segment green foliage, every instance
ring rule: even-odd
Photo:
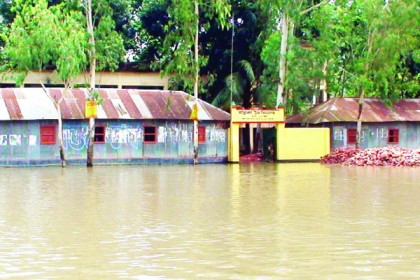
[[[111,6],[112,3],[122,5],[128,7],[128,4],[124,4],[122,0],[117,1],[105,0],[88,0],[92,2],[92,7],[93,25],[95,41],[95,46],[87,46],[91,48],[94,47],[95,51],[94,52],[96,56],[96,68],[98,71],[103,70],[115,70],[119,67],[119,63],[124,59],[125,51],[121,33],[116,31],[116,25],[113,16],[114,11]],[[84,6],[86,6],[86,0],[82,0]]]
[[[47,69],[54,69],[60,79],[68,83],[77,75],[85,70],[88,64],[88,59],[87,55],[89,51],[88,36],[86,28],[86,19],[76,1],[63,2],[50,5],[48,0],[30,1],[22,1],[16,1],[11,11],[16,14],[8,34],[2,37],[6,40],[4,55],[8,60],[4,68],[21,73],[16,76],[17,84],[22,83],[27,71],[37,71]],[[125,54],[121,37],[115,30],[115,24],[111,18],[112,10],[106,1],[95,1],[97,15],[97,25],[95,30],[97,38],[96,43],[97,66],[98,70],[106,69],[115,70]]]
[[[228,24],[227,17],[231,11],[227,0],[199,0],[199,60],[194,60],[194,40],[197,18],[194,12],[194,1],[180,0],[155,0],[143,1],[121,0],[92,0],[94,20],[97,69],[115,70],[124,58],[124,46],[130,51],[135,62],[140,64],[139,69],[146,70],[154,69],[172,75],[171,88],[191,92],[196,71],[208,78],[202,84],[199,91],[218,104],[228,104],[230,100],[230,84],[234,90],[233,98],[236,103],[246,103],[243,99],[254,96],[262,106],[274,107],[279,79],[279,50],[281,39],[279,20],[282,14],[287,14],[291,22],[286,56],[287,68],[285,88],[290,99],[286,102],[288,112],[296,112],[311,102],[312,97],[319,94],[321,81],[326,78],[329,96],[359,96],[363,88],[367,95],[391,101],[401,98],[420,97],[419,79],[420,61],[418,1],[406,0],[385,1],[381,0],[350,1],[346,0],[325,1],[321,0],[274,0],[230,1],[235,22]],[[0,57],[3,68],[20,71],[16,78],[21,83],[28,70],[54,69],[60,78],[67,81],[87,68],[88,42],[82,0],[16,0],[12,1],[0,1]],[[237,63],[243,60],[248,61],[254,73],[252,86],[243,82],[249,80],[245,72],[246,68]],[[231,48],[231,33],[233,26],[235,31],[233,54]],[[231,57],[235,68],[231,74]],[[223,102],[223,96],[229,97]]]
[[[132,47],[131,52],[133,61],[138,64],[141,70],[160,70],[160,64],[155,62],[162,58],[163,43],[167,33],[164,27],[168,24],[168,17],[167,10],[170,2],[166,0],[151,0],[149,1],[145,1],[134,11],[132,21],[131,19],[132,32],[135,34],[132,40]]]
[[[98,90],[95,89],[91,91],[89,96],[88,99],[88,100],[92,101],[96,101],[97,104],[100,105],[103,103],[103,99],[102,99]]]
[[[314,40],[314,45],[318,53],[330,61],[328,78],[330,87],[334,95],[358,96],[362,88],[366,90],[367,96],[378,97],[385,99],[394,99],[403,96],[400,83],[403,76],[406,77],[407,68],[404,64],[404,58],[419,47],[419,21],[414,1],[390,1],[386,6],[384,1],[376,0],[368,0],[364,1],[355,1],[351,6],[342,1],[336,1],[335,5],[327,5],[312,14],[313,20],[312,22],[319,32],[320,36]],[[410,92],[416,88],[408,87]]]
[[[119,62],[123,60],[125,53],[123,42],[121,35],[115,31],[115,23],[111,17],[111,15],[107,14],[102,17],[94,31],[95,37],[96,51],[97,57],[97,70],[102,70],[106,69],[111,70],[116,70],[119,66]]]
[[[251,65],[248,61],[242,60],[237,63],[237,71],[229,75],[225,79],[225,86],[216,96],[212,102],[212,104],[221,108],[225,110],[229,110],[232,102],[236,104],[244,104],[244,106],[249,107],[251,102],[250,100],[253,89],[253,86],[255,82],[255,77],[254,72]]]
[[[30,70],[38,70],[45,69],[56,55],[57,41],[53,39],[57,30],[55,26],[58,19],[55,14],[51,10],[47,8],[47,1],[40,0],[37,4],[33,5],[23,4],[18,3],[22,1],[17,1],[13,10],[17,14],[6,39],[5,55],[9,60],[7,66],[16,71],[22,72],[26,72]],[[53,36],[45,36],[45,34],[50,34]]]
[[[57,16],[60,20],[56,26],[56,37],[54,37],[57,43],[55,50],[56,54],[52,63],[55,63],[57,73],[60,79],[68,83],[75,77],[85,69],[87,60],[85,49],[86,47],[87,41],[83,23],[83,16],[81,13],[74,11],[64,11],[57,6],[52,8]]]
[[[195,1],[185,0],[173,0],[168,9],[168,23],[164,29],[167,33],[163,45],[162,59],[158,62],[162,70],[162,74],[166,74],[173,75],[178,82],[183,85],[186,91],[191,91],[194,83],[195,76],[198,70],[206,65],[208,61],[207,57],[202,56],[196,61],[194,57],[195,37],[197,28],[200,33],[206,32],[210,26],[204,23],[203,20],[199,19],[195,13]],[[220,26],[224,28],[227,24],[227,17],[230,12],[230,5],[224,0],[197,0],[201,15],[209,20],[215,18]],[[199,48],[203,47],[199,44]]]
[[[5,40],[6,40],[4,55],[7,59],[3,70],[12,70],[17,72],[16,81],[18,85],[22,83],[28,71],[38,71],[55,67],[59,77],[65,81],[69,80],[75,76],[83,70],[86,64],[86,59],[84,51],[84,47],[86,39],[83,31],[83,27],[80,22],[81,18],[81,14],[76,12],[64,12],[60,6],[48,7],[48,1],[44,0],[39,0],[33,6],[31,2],[20,1],[16,1],[12,9],[16,15]]]
[[[366,97],[379,97],[385,100],[394,100],[404,97],[414,97],[419,95],[418,76],[418,63],[415,62],[416,52],[419,48],[419,32],[418,1],[401,0],[397,1],[370,0],[362,1],[337,0],[333,1],[276,1],[270,7],[268,1],[263,0],[259,3],[264,6],[263,10],[271,19],[272,24],[266,37],[261,55],[266,67],[261,78],[261,93],[276,95],[276,84],[279,80],[278,75],[279,48],[281,34],[274,24],[282,13],[287,13],[291,20],[293,29],[289,33],[287,55],[286,89],[289,93],[289,101],[288,111],[293,112],[309,103],[312,95],[317,96],[319,92],[319,82],[325,78],[328,85],[328,94],[335,96],[359,96],[363,88]]]

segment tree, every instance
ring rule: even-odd
[[[95,75],[96,71],[105,69],[114,70],[118,67],[118,62],[121,61],[124,54],[123,42],[120,34],[115,31],[115,23],[112,18],[112,10],[109,1],[105,0],[97,0],[93,2],[90,0],[82,0],[82,4],[86,21],[86,29],[88,36],[87,54],[89,61],[89,95],[88,100],[100,103],[101,101],[99,94],[95,89],[96,80]],[[90,116],[89,121],[87,157],[87,167],[93,167],[94,149],[95,119]]]
[[[251,65],[248,61],[242,60],[237,63],[237,70],[225,78],[225,86],[218,94],[213,100],[212,104],[227,111],[230,110],[231,102],[240,103],[246,108],[251,108],[251,98],[252,92],[255,88],[255,77],[254,72]]]
[[[261,0],[260,4],[271,19],[271,24],[277,23],[277,26],[272,26],[273,32],[280,32],[280,46],[278,50],[278,64],[277,95],[275,107],[277,107],[281,104],[286,104],[288,99],[290,90],[285,89],[288,85],[287,80],[288,74],[288,60],[290,60],[291,52],[290,44],[293,40],[295,30],[295,26],[299,24],[302,17],[307,15],[315,9],[327,3],[327,0],[317,1],[309,1],[305,0],[291,1],[278,0],[273,3],[271,1]],[[267,42],[267,46],[273,45],[270,40],[275,40],[275,37],[271,36]]]
[[[132,39],[130,53],[132,62],[141,70],[160,70],[160,63],[156,63],[161,60],[163,55],[163,43],[165,38],[168,33],[165,29],[165,27],[168,23],[168,14],[169,0],[151,0],[149,1],[140,1],[139,6],[134,8],[133,14],[133,18],[130,23],[131,27]]]
[[[168,10],[169,18],[167,29],[171,31],[166,37],[164,43],[164,48],[165,52],[161,62],[163,66],[163,73],[174,75],[188,86],[192,86],[194,94],[194,101],[193,108],[197,108],[199,79],[200,67],[206,64],[207,59],[199,56],[199,33],[204,32],[209,26],[205,24],[200,26],[200,8],[202,8],[201,14],[209,18],[216,18],[219,24],[223,27],[227,24],[227,17],[230,12],[230,7],[225,0],[173,0]],[[193,139],[194,143],[193,152],[193,163],[198,164],[198,120],[194,118],[194,124]]]
[[[259,13],[254,1],[231,1],[232,7],[231,28],[222,28],[217,18],[208,16],[201,10],[200,15],[200,24],[199,43],[200,58],[207,60],[200,67],[200,76],[204,78],[199,85],[199,96],[210,103],[225,86],[225,78],[231,74],[231,65],[235,65],[242,60],[248,61],[253,67],[256,78],[262,70],[262,63],[259,53],[260,46],[257,42],[264,18],[258,17]],[[134,11],[134,17],[139,19],[133,22],[133,29],[136,33],[135,37],[139,40],[136,44],[137,48],[132,51],[133,65],[144,70],[152,70],[161,69],[162,62],[168,50],[164,46],[165,39],[173,30],[168,27],[169,15],[168,11],[171,1],[167,0],[143,1],[141,6]],[[170,89],[189,91],[193,89],[192,82],[179,79],[179,77],[175,77],[170,84]],[[232,29],[234,29],[234,37],[232,41]]]
[[[6,43],[4,53],[7,58],[6,70],[11,70],[16,74],[17,84],[21,84],[29,71],[41,71],[47,68],[54,67],[58,77],[64,81],[65,87],[63,96],[57,100],[53,97],[45,87],[42,80],[39,81],[45,92],[55,105],[58,112],[58,132],[60,155],[62,166],[65,166],[65,157],[62,138],[62,122],[60,104],[62,102],[66,92],[71,87],[71,80],[83,70],[86,64],[85,47],[85,34],[80,22],[82,14],[72,11],[64,11],[62,5],[48,8],[48,2],[45,0],[40,0],[34,4],[25,1],[17,3],[12,10],[16,15],[11,26],[10,32],[6,38]]]
[[[320,53],[325,52],[330,56],[329,69],[336,74],[330,76],[331,84],[339,84],[333,88],[337,89],[341,88],[342,95],[359,97],[359,112],[357,126],[357,147],[360,147],[361,131],[363,112],[363,98],[368,97],[379,97],[386,101],[396,100],[403,95],[398,89],[403,73],[408,73],[406,59],[419,49],[419,34],[420,26],[417,14],[419,8],[415,1],[403,0],[395,1],[368,0],[364,1],[337,1],[312,14],[320,35],[314,42],[315,48],[319,49]]]
[[[115,70],[125,54],[121,37],[115,30],[115,24],[112,19],[112,11],[107,0],[98,0],[94,2],[87,0],[70,2],[50,3],[46,0],[39,0],[34,4],[30,1],[19,1],[12,10],[16,16],[11,27],[11,31],[7,39],[4,55],[8,60],[7,69],[20,72],[17,78],[17,84],[21,83],[28,72],[49,69],[54,69],[60,79],[64,81],[66,92],[72,85],[71,80],[89,66],[90,76],[89,100],[100,102],[99,94],[95,89],[95,71],[104,69]],[[87,166],[93,166],[93,152],[94,120],[90,119],[90,125],[87,158]],[[64,152],[62,142],[62,123],[60,113],[59,128],[60,153],[64,163]],[[51,96],[59,112],[62,99],[56,100]]]

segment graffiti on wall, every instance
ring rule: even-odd
[[[376,133],[372,130],[362,130],[361,135],[361,142],[364,142],[368,134],[373,136],[376,135],[376,138],[379,139],[387,139],[388,137],[388,129],[386,128],[376,128]],[[345,133],[345,129],[338,128],[334,128],[334,140],[336,140],[340,141],[344,140]]]
[[[168,123],[164,126],[159,126],[158,129],[158,143],[188,143],[193,141],[192,136],[193,138],[193,131],[188,129],[188,125],[186,124],[168,124]]]
[[[21,146],[22,144],[22,139],[27,136],[23,136],[19,134],[9,134],[7,135],[0,135],[0,146]],[[29,143],[28,141],[29,146],[33,146],[36,145],[36,135],[29,135]]]
[[[334,140],[336,140],[340,141],[344,140],[344,134],[343,129],[336,129],[338,128],[334,129]]]
[[[334,131],[334,140],[341,141],[345,140],[344,139],[344,135],[348,135],[346,134],[345,133],[345,129],[339,129],[335,128]],[[361,134],[360,141],[363,142],[365,141],[366,131],[364,130],[362,130]]]
[[[193,130],[189,128],[187,124],[167,124],[164,126],[158,126],[158,143],[193,143]],[[214,125],[206,126],[206,142],[225,143],[226,141],[226,131],[222,128],[217,127],[219,126]]]
[[[105,134],[105,143],[110,144],[113,149],[119,149],[123,145],[129,145],[135,149],[139,149],[143,138],[143,130],[139,127],[133,127],[126,125],[106,127]],[[69,149],[79,151],[87,148],[88,142],[88,127],[78,128],[67,128],[63,129],[63,144],[65,149]]]
[[[376,134],[377,138],[388,138],[388,130],[385,128],[377,128],[376,130]]]
[[[73,150],[78,151],[82,150],[87,147],[88,139],[88,130],[87,126],[82,128],[64,128],[63,131],[63,143],[64,149],[69,150]]]
[[[223,129],[219,128],[215,125],[213,125],[207,127],[209,138],[210,141],[212,142],[221,143],[225,143],[226,141],[226,131]]]
[[[139,149],[143,138],[143,130],[139,127],[133,127],[125,125],[115,127],[107,127],[106,129],[105,138],[106,136],[105,143],[110,144],[113,149],[119,149],[123,145],[129,145],[135,149]]]
[[[124,145],[128,145],[135,149],[140,149],[143,141],[143,129],[139,126],[122,125],[118,126],[110,126],[105,128],[105,143],[110,145],[114,149],[119,149]],[[168,123],[164,126],[158,126],[157,133],[157,142],[170,144],[183,143],[192,143],[193,139],[193,129],[187,124]],[[63,143],[64,149],[69,150],[80,151],[87,148],[88,142],[88,127],[68,127],[63,129]],[[34,146],[38,144],[37,135],[4,134],[0,136],[0,146],[21,146],[24,138],[27,138],[27,142],[29,146]],[[208,125],[206,128],[206,142],[221,143],[226,143],[226,130],[215,125]]]

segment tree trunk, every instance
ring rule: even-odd
[[[284,89],[286,77],[286,69],[287,71],[286,59],[288,39],[289,25],[289,20],[287,14],[283,13],[282,12],[281,23],[280,21],[281,27],[281,43],[279,57],[279,79],[277,93],[276,107],[277,109],[280,104],[285,104],[286,100],[284,96]]]
[[[199,22],[199,10],[198,1],[196,0],[194,2],[195,7],[196,23],[195,41],[194,46],[194,65],[195,69],[194,84],[194,101],[196,106],[198,106],[198,82],[199,76],[198,53],[198,44]],[[198,164],[198,120],[194,119],[193,132],[193,163],[194,165]]]
[[[361,92],[360,97],[358,102],[359,104],[359,109],[357,122],[356,137],[356,149],[360,149],[361,140],[362,124],[363,103],[363,100],[365,92],[364,87]]]
[[[345,89],[346,75],[345,66],[344,64],[341,76],[341,97],[343,98],[345,94]]]
[[[62,121],[60,104],[62,99],[60,99],[60,100],[56,105],[57,110],[59,115],[58,120],[58,134],[59,150],[60,154],[61,166],[64,167],[66,166],[65,151],[64,152],[63,137],[63,125]],[[67,89],[66,87],[64,92],[63,95],[66,93]]]
[[[368,75],[369,75],[370,63],[369,59],[372,52],[373,43],[375,32],[375,30],[374,30],[368,34],[368,46],[367,55],[364,67],[364,72],[365,70],[364,77],[361,87],[361,90],[358,103],[359,103],[359,110],[357,123],[356,138],[356,149],[360,149],[361,140],[362,126],[362,122],[363,106],[365,94],[366,88],[365,90],[365,85]]]
[[[89,128],[88,133],[88,137],[87,156],[87,167],[92,167],[93,165],[94,147],[94,135],[95,119],[93,118],[89,118],[89,122],[88,124]]]
[[[328,88],[326,76],[327,76],[328,61],[325,61],[323,67],[322,71],[323,73],[323,77],[321,80],[320,85],[320,89],[322,98],[321,102],[326,102],[328,99],[328,94],[327,92]]]
[[[52,101],[53,102],[58,114],[58,135],[59,151],[61,163],[61,166],[64,167],[66,166],[65,151],[64,152],[63,138],[62,136],[63,132],[63,128],[61,110],[60,105],[62,100],[68,89],[68,88],[67,84],[63,93],[63,96],[57,101],[50,95],[43,82],[40,79],[40,84],[44,91],[47,95]]]
[[[90,70],[90,78],[89,99],[94,100],[95,83],[96,63],[96,51],[95,42],[93,21],[92,14],[92,6],[91,0],[87,0],[85,10],[86,8],[87,27],[89,38],[90,49],[88,53],[89,53]],[[87,167],[93,167],[94,149],[94,137],[95,119],[92,117],[90,117],[89,120],[88,138],[87,155]]]
[[[287,62],[286,58],[288,46],[289,28],[290,26],[294,26],[288,15],[286,10],[283,9],[280,22],[281,26],[281,42],[279,58],[279,79],[277,91],[276,109],[281,104],[285,105],[287,101],[287,97],[285,92],[285,88],[287,69]],[[300,16],[308,13],[314,9],[328,2],[328,0],[324,0],[319,3],[308,8],[300,12]]]

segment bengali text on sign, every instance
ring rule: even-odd
[[[242,109],[232,108],[231,113],[231,118],[232,122],[239,123],[279,123],[284,122],[284,113],[283,108],[270,110],[266,109],[262,110],[262,109],[257,110],[253,109]]]

